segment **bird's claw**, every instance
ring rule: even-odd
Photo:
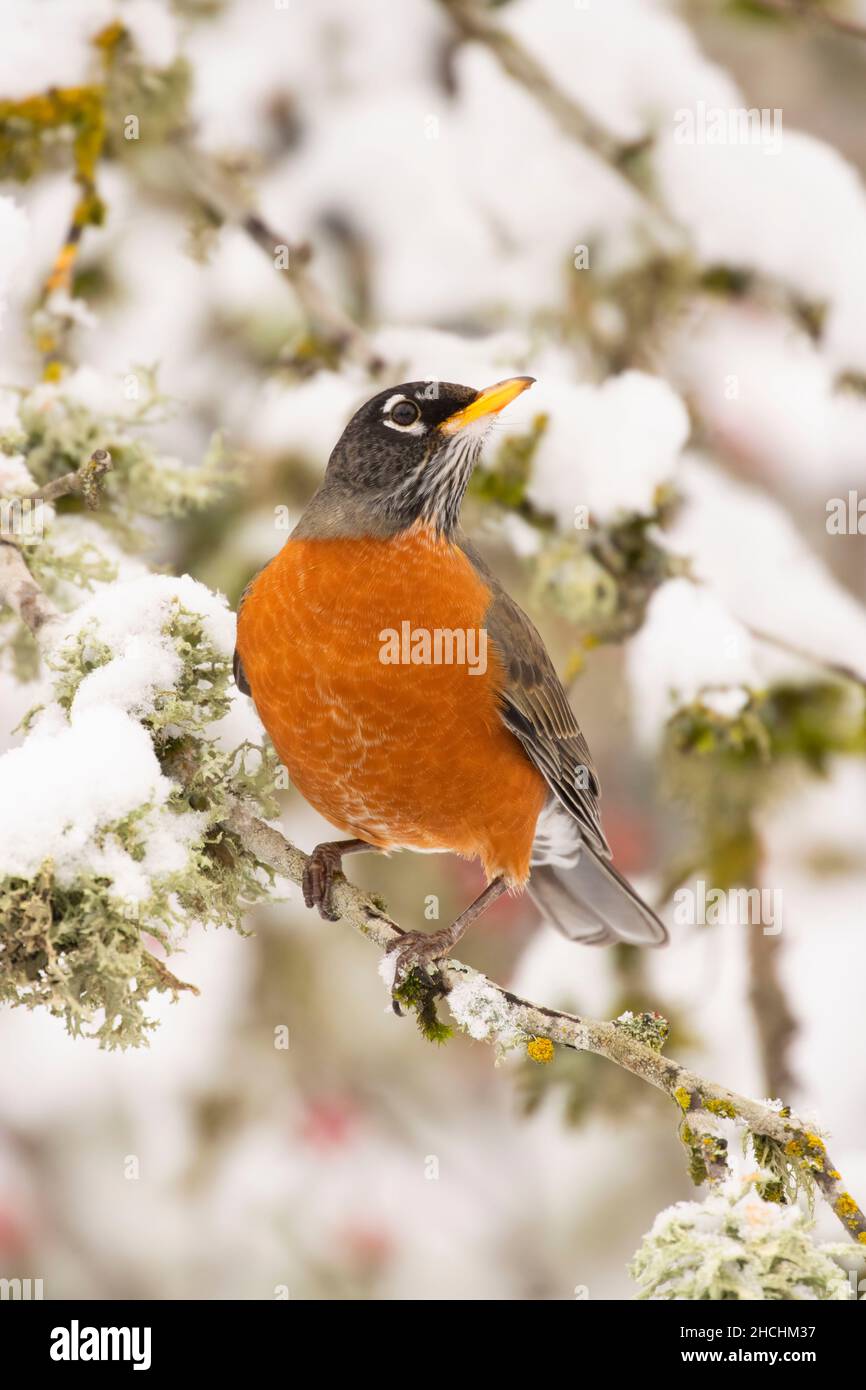
[[[392,988],[392,1000],[395,1013],[400,1013],[400,994],[412,972],[417,970],[435,997],[443,996],[447,991],[445,979],[441,971],[437,969],[431,972],[430,968],[447,954],[452,945],[451,937],[445,932],[428,933],[409,931],[403,933],[386,947],[386,954],[396,953],[395,973]]]
[[[341,874],[342,855],[327,845],[319,845],[312,852],[304,869],[302,881],[302,889],[305,905],[309,908],[316,908],[323,919],[331,921],[337,921],[340,915],[334,910],[332,900],[335,879]]]

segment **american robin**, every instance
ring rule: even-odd
[[[495,414],[534,383],[531,377],[514,377],[479,391],[458,384],[414,382],[381,391],[356,412],[333,450],[323,482],[281,551],[248,586],[239,609],[235,672],[239,687],[251,696],[292,781],[312,806],[351,839],[321,843],[313,851],[303,883],[305,903],[332,919],[331,890],[344,855],[363,850],[445,851],[481,861],[488,886],[444,931],[404,933],[398,944],[397,978],[450,952],[470,923],[503,893],[527,887],[543,914],[574,941],[663,945],[667,930],[613,865],[599,817],[599,783],[588,748],[541,637],[459,528],[461,501]]]

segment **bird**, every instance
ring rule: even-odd
[[[416,967],[430,975],[477,918],[503,894],[527,889],[543,916],[574,942],[663,946],[666,927],[615,866],[601,823],[599,778],[583,734],[541,636],[460,528],[461,504],[490,430],[501,411],[535,382],[530,376],[514,376],[480,390],[454,383],[420,380],[383,389],[357,409],[333,449],[321,483],[279,553],[250,581],[239,603],[234,671],[237,684],[252,700],[292,784],[329,823],[350,838],[319,843],[309,856],[302,883],[304,902],[334,920],[333,889],[346,855],[362,851],[449,852],[481,863],[485,889],[447,928],[402,932],[396,942],[395,991]]]

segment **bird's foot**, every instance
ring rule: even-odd
[[[323,919],[335,922],[339,917],[333,906],[333,890],[336,878],[342,875],[342,851],[338,845],[326,842],[314,847],[303,873],[302,888],[305,905],[309,908],[316,908]]]
[[[400,1012],[400,995],[404,995],[407,982],[414,971],[418,971],[420,976],[419,985],[434,998],[448,993],[443,973],[437,969],[431,971],[430,967],[447,955],[454,945],[453,933],[448,929],[430,933],[406,931],[386,948],[386,955],[396,951],[395,973],[392,990],[395,1012]]]

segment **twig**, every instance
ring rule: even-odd
[[[678,247],[683,241],[683,233],[671,216],[652,196],[641,176],[639,161],[635,158],[650,146],[652,140],[648,136],[632,143],[622,143],[613,136],[556,83],[544,66],[485,9],[474,0],[440,0],[465,38],[484,44],[511,78],[526,89],[547,112],[565,134],[593,153],[628,183],[645,207],[650,222],[667,242],[672,238]]]
[[[718,1115],[739,1121],[753,1135],[778,1145],[791,1165],[813,1179],[849,1235],[866,1246],[866,1215],[847,1191],[820,1137],[785,1110],[779,1111],[710,1082],[645,1044],[623,1020],[609,1022],[586,1019],[524,1001],[455,959],[440,962],[441,975],[449,992],[460,986],[463,997],[468,986],[497,1022],[484,1040],[496,1043],[504,1030],[529,1039],[545,1038],[568,1048],[601,1056],[635,1075],[670,1097],[691,1129],[712,1148],[711,1126]],[[300,883],[308,858],[273,827],[256,817],[246,804],[236,803],[224,823],[254,857],[295,883]],[[384,951],[404,934],[400,928],[360,890],[340,877],[335,884],[333,903],[343,921]],[[720,1175],[724,1167],[723,1160],[712,1151],[706,1165],[710,1179]],[[460,1013],[451,1008],[457,1023],[461,1023]]]
[[[19,547],[11,540],[0,536],[0,606],[6,605],[13,610],[35,636],[39,637],[47,626],[57,621],[60,616],[59,612],[32,577]]]
[[[173,145],[183,167],[184,181],[208,216],[219,225],[228,222],[240,226],[269,259],[274,267],[291,285],[314,331],[332,350],[353,360],[372,376],[379,376],[388,365],[360,327],[328,294],[309,269],[313,251],[307,243],[294,243],[277,233],[241,195],[234,183],[221,171],[216,163],[180,138]]]
[[[798,1032],[798,1020],[793,1012],[785,990],[781,969],[782,937],[769,935],[755,930],[748,935],[748,956],[750,972],[749,998],[763,1067],[764,1080],[769,1094],[776,1095],[790,1092],[796,1083],[789,1055],[791,1045]]]
[[[79,469],[53,480],[31,494],[27,500],[39,500],[52,502],[64,496],[78,493],[82,495],[88,508],[92,510],[98,506],[101,490],[101,485],[105,475],[113,466],[113,461],[109,452],[103,449],[97,449]]]
[[[35,637],[43,638],[46,630],[62,615],[32,576],[21,549],[13,539],[0,535],[0,608],[7,606],[21,619]],[[78,470],[55,479],[28,495],[13,500],[20,503],[52,502],[64,496],[76,493],[82,494],[89,509],[98,505],[103,478],[113,465],[110,452],[98,448]]]
[[[810,664],[826,670],[843,679],[866,687],[866,675],[852,667],[820,655],[778,636],[744,623],[743,625],[753,638],[784,651]]]
[[[735,617],[752,638],[783,651],[811,665],[827,671],[841,679],[866,687],[866,674],[852,667],[822,655],[780,636],[754,626],[734,612]],[[685,577],[696,586],[709,589],[711,587],[708,581],[689,573]]]
[[[181,980],[170,971],[163,961],[146,949],[143,953],[147,956],[150,967],[163,985],[175,993],[187,990],[196,996],[200,996],[200,989],[194,984]]]
[[[441,0],[442,5],[449,13],[465,37],[482,43],[492,52],[508,75],[527,89],[548,112],[565,133],[578,141],[604,161],[620,169],[624,161],[634,150],[642,147],[645,142],[641,141],[637,146],[623,145],[590,116],[574,99],[561,89],[539,61],[496,21],[491,11],[483,9],[473,0]]]

